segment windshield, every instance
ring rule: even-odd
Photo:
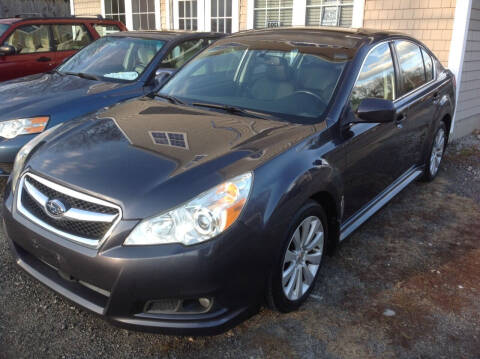
[[[141,75],[154,57],[163,46],[165,41],[148,39],[127,37],[110,37],[106,36],[94,42],[73,56],[59,68],[59,72],[76,74],[80,73],[90,75],[99,78],[117,81],[134,81]]]
[[[0,24],[0,36],[2,36],[7,30],[10,26],[9,24]]]
[[[284,119],[318,119],[328,106],[346,62],[346,58],[334,59],[315,54],[304,53],[295,48],[291,48],[287,51],[266,49],[262,49],[262,45],[257,43],[255,49],[239,44],[220,45],[207,50],[186,65],[162,88],[159,94],[175,97],[183,102],[200,105],[205,108],[205,103],[238,107],[269,114]]]

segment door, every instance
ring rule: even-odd
[[[52,70],[55,66],[55,53],[53,52],[50,34],[50,26],[43,24],[30,24],[17,27],[6,40],[3,44],[13,46],[16,50],[16,54],[7,56],[0,56],[0,66],[1,80],[6,80],[38,73],[46,72]]]
[[[378,195],[396,179],[399,174],[397,167],[403,167],[398,156],[403,139],[401,130],[394,121],[387,123],[357,123],[352,125],[345,135],[346,139],[345,148],[347,155],[347,165],[344,175],[344,218],[347,219]],[[362,100],[366,98],[380,98],[393,101],[396,97],[397,88],[395,70],[391,49],[388,41],[374,47],[367,56],[361,69],[351,95],[350,102],[350,107],[345,116],[350,117],[342,121],[346,123],[356,119],[355,111]]]
[[[433,82],[433,65],[431,57],[415,43],[405,40],[396,40],[394,44],[399,66],[402,89],[402,95],[397,102],[398,109],[402,116],[402,120],[400,124],[403,128],[405,140],[404,146],[399,154],[402,158],[403,168],[398,169],[405,172],[411,166],[421,164],[422,158],[422,145],[435,112],[435,104],[438,99],[438,93],[436,90],[436,86]]]
[[[53,46],[56,51],[54,57],[55,66],[57,66],[66,58],[71,56],[92,42],[93,39],[86,26],[87,25],[76,23],[78,24],[61,24],[51,25],[53,40]]]

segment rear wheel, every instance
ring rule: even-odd
[[[284,241],[281,253],[275,264],[270,277],[267,295],[268,302],[270,306],[283,312],[288,312],[297,309],[307,298],[314,286],[323,259],[328,232],[326,215],[322,207],[314,201],[310,201],[300,209],[297,215],[291,222],[289,231]]]
[[[440,166],[444,153],[446,141],[446,127],[444,123],[445,122],[441,122],[435,133],[429,156],[426,162],[425,167],[423,179],[426,181],[431,181],[435,178],[438,173]]]

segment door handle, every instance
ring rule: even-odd
[[[395,123],[396,121],[396,125],[398,128],[402,128],[403,126],[402,122],[406,120],[407,118],[407,114],[405,113],[400,113],[397,117]]]
[[[433,95],[433,103],[436,104],[439,102],[439,93],[437,92],[436,91]]]
[[[43,56],[44,57],[41,57],[37,58],[37,61],[40,62],[46,62],[51,61],[51,58]]]

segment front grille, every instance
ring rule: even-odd
[[[85,201],[65,194],[55,190],[34,179],[33,177],[29,177],[27,181],[49,198],[55,198],[64,199],[71,207],[85,210],[93,212],[109,214],[117,214],[118,210],[115,208],[105,206],[90,202]]]
[[[66,238],[89,246],[96,247],[107,237],[115,224],[121,219],[121,211],[119,207],[104,201],[59,185],[27,172],[20,182],[18,195],[17,206],[19,211],[37,224]],[[64,204],[65,213],[55,216],[47,210],[47,203],[55,198]],[[77,214],[79,210],[83,215],[87,214],[90,220],[86,220]]]

